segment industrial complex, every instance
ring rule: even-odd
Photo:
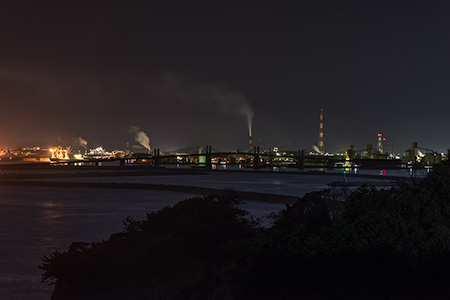
[[[268,149],[262,149],[258,146],[253,146],[251,133],[249,135],[248,150],[240,149],[233,151],[226,152],[214,149],[210,145],[202,147],[193,147],[172,151],[162,151],[157,148],[149,150],[149,146],[143,147],[141,151],[121,150],[110,151],[100,147],[89,149],[85,140],[82,144],[82,149],[77,149],[74,145],[64,147],[60,145],[48,148],[34,147],[8,147],[0,150],[0,164],[28,164],[35,163],[59,165],[63,164],[86,165],[90,164],[101,165],[111,164],[125,166],[123,165],[145,164],[156,167],[166,166],[171,167],[201,167],[209,169],[225,168],[229,166],[236,166],[240,168],[252,168],[256,169],[265,168],[346,168],[415,168],[430,167],[450,158],[449,153],[444,154],[425,147],[419,146],[418,142],[412,142],[410,148],[406,149],[401,153],[393,153],[392,147],[380,133],[373,137],[375,147],[372,143],[361,149],[355,149],[355,145],[349,145],[347,150],[337,153],[329,153],[325,151],[324,136],[324,112],[321,108],[319,116],[318,144],[313,146],[313,151],[301,149],[294,150],[285,148],[275,147]]]

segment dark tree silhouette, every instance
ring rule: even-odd
[[[102,297],[110,299],[133,299],[137,298],[170,299],[234,298],[249,299],[297,298],[308,299],[332,298],[337,299],[446,299],[450,297],[450,230],[450,168],[442,167],[435,170],[425,179],[409,184],[402,183],[388,190],[364,186],[352,192],[344,191],[340,193],[330,189],[307,194],[293,205],[273,215],[273,225],[263,229],[241,209],[235,193],[229,190],[220,195],[193,198],[181,202],[173,207],[150,213],[145,220],[140,221],[129,218],[124,222],[124,231],[113,235],[106,241],[98,243],[73,243],[68,251],[52,253],[42,264],[44,282],[56,282],[54,299],[96,299]]]

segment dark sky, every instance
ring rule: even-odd
[[[148,134],[151,146],[169,150],[194,145],[208,145],[225,150],[247,147],[248,130],[244,110],[250,108],[254,111],[253,128],[253,143],[264,148],[273,146],[312,150],[311,145],[317,144],[319,111],[324,108],[325,148],[330,152],[345,150],[352,144],[361,150],[367,143],[376,144],[377,133],[383,133],[396,152],[403,152],[413,140],[425,147],[445,152],[450,146],[450,81],[450,4],[446,1],[412,1],[397,5],[389,1],[356,1],[339,4],[334,1],[315,1],[315,5],[274,1],[249,4],[227,1],[157,1],[90,4],[36,1],[32,4],[16,1],[3,1],[0,11],[0,146],[13,145],[29,146],[73,143],[73,137],[82,137],[92,146],[102,145],[110,149],[125,148],[126,143],[135,143],[129,126],[138,126]]]

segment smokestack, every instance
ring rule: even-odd
[[[322,153],[324,153],[324,144],[323,135],[324,137],[323,128],[323,109],[321,109],[320,112],[320,116],[319,133],[319,142],[318,147],[319,145],[319,151]]]
[[[253,137],[249,136],[249,153],[252,153],[253,148],[252,147],[252,138]]]
[[[378,134],[378,138],[377,149],[379,153],[382,153],[383,152],[382,139],[382,134],[380,133]]]

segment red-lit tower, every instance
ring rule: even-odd
[[[383,151],[382,138],[382,134],[380,133],[378,134],[378,138],[377,149],[379,153],[382,153]]]
[[[319,142],[318,147],[319,145],[319,151],[322,153],[324,153],[324,144],[323,135],[324,137],[323,128],[323,109],[321,109],[320,112],[320,116],[319,133]]]

